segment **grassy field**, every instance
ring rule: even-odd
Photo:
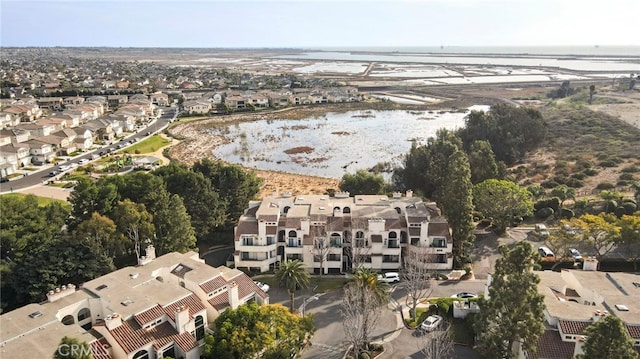
[[[124,153],[137,154],[141,154],[152,153],[170,144],[172,141],[165,139],[158,135],[154,135],[127,148],[123,151]]]
[[[52,202],[58,202],[64,205],[70,206],[68,205],[70,204],[66,201],[55,199],[50,198],[46,197],[36,196],[38,200],[38,205],[41,206],[45,206]],[[2,196],[7,198],[12,197],[25,197],[29,194],[13,193],[3,194]]]

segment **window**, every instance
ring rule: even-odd
[[[149,359],[149,353],[145,350],[139,350],[133,357],[133,359]]]
[[[398,255],[384,255],[383,258],[383,263],[399,263],[400,259],[400,256]]]
[[[63,317],[61,322],[65,325],[70,325],[74,324],[74,317],[71,315],[67,315]]]
[[[243,237],[243,245],[249,246],[253,246],[254,244],[254,237]]]
[[[328,261],[340,261],[341,259],[341,255],[339,254],[329,254],[327,258]]]
[[[267,236],[267,245],[271,245],[275,243],[275,237],[273,236]]]
[[[446,239],[444,238],[434,238],[432,242],[432,247],[443,248],[444,248],[447,246]]]
[[[411,245],[418,246],[419,246],[420,242],[420,238],[418,237],[411,237]]]
[[[447,263],[447,255],[445,254],[437,254],[436,257],[436,263]]]
[[[200,340],[204,338],[205,330],[203,317],[200,315],[195,318],[195,324],[196,340]]]
[[[356,244],[356,248],[362,248],[369,247],[369,241],[365,239],[356,239],[355,244]]]
[[[91,314],[89,309],[88,308],[84,308],[79,311],[77,316],[78,322],[82,321],[86,319],[90,318]]]

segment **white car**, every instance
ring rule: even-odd
[[[270,287],[268,284],[262,282],[256,281],[253,282],[259,287],[259,288],[265,292],[265,293],[269,291]]]
[[[89,163],[89,160],[85,158],[81,159],[78,162],[79,165],[83,165]]]
[[[434,330],[442,323],[443,319],[441,316],[437,315],[432,315],[428,317],[421,323],[420,328],[423,331],[430,332]]]
[[[70,166],[68,165],[60,165],[59,167],[59,171],[66,171],[70,169]]]
[[[398,272],[387,272],[380,275],[378,275],[378,281],[382,281],[388,283],[397,283],[400,281],[400,277]]]

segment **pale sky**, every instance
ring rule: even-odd
[[[194,1],[164,0],[58,1],[0,0],[0,46],[95,46],[128,47],[298,47],[306,48],[323,47],[385,46],[390,47],[415,46],[499,46],[640,45],[640,0],[415,0],[411,1],[365,0],[354,1],[318,0],[279,1],[273,0],[200,0]]]

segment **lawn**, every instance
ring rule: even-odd
[[[69,206],[69,204],[67,201],[49,198],[48,197],[36,196],[36,197],[38,201],[38,205],[42,207],[47,205],[52,202],[58,202],[64,205]],[[16,193],[8,193],[1,196],[6,196],[6,198],[13,197],[24,197],[28,196],[28,194]],[[34,196],[36,195],[31,195]]]
[[[170,144],[172,142],[158,135],[155,135],[126,148],[123,152],[128,153],[143,154],[156,152],[158,150]]]

